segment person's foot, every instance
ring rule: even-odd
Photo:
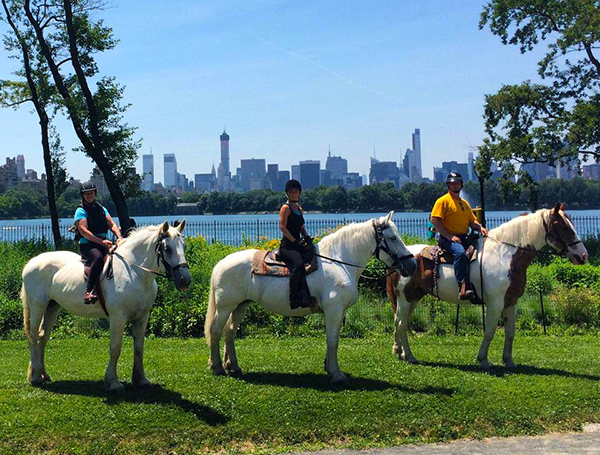
[[[98,296],[95,294],[93,292],[86,292],[84,298],[84,304],[89,305],[94,303],[98,300]]]
[[[462,282],[461,285],[460,289],[459,298],[461,300],[470,300],[474,298],[475,297],[475,293],[468,282]]]

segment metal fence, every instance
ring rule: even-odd
[[[191,236],[202,236],[210,242],[218,242],[238,246],[242,245],[245,241],[254,242],[263,239],[276,239],[281,237],[278,220],[232,221],[191,221],[186,224],[186,235]],[[46,240],[52,243],[52,232],[49,224],[25,224],[5,226],[0,227],[0,241],[15,242],[22,240]],[[319,236],[340,226],[365,220],[348,217],[333,219],[306,219],[306,230],[313,236]],[[421,216],[394,218],[395,223],[401,233],[421,238],[426,237],[428,218]],[[600,216],[573,216],[573,221],[579,235],[583,238],[600,236]],[[487,221],[488,228],[494,228],[510,220],[510,217],[489,217]],[[73,234],[67,231],[71,225],[62,223],[60,227],[61,234],[65,239],[73,238]]]

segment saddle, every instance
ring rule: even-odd
[[[280,258],[278,250],[267,251],[259,250],[254,253],[251,273],[257,275],[279,277],[289,277],[290,271],[286,265]],[[311,255],[309,262],[305,262],[305,276],[318,270],[318,257],[312,254]],[[314,252],[314,246],[312,246],[313,250]]]
[[[453,264],[453,258],[452,253],[442,248],[438,245],[433,245],[425,248],[421,251],[420,256],[425,259],[431,261],[439,261],[440,264]],[[478,243],[475,241],[466,248],[465,253],[470,263],[471,262],[477,259]]]

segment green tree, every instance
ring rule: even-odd
[[[496,94],[486,95],[484,110],[485,126],[488,137],[483,147],[492,159],[501,165],[506,176],[505,191],[511,177],[523,173],[513,165],[537,162],[559,163],[568,166],[592,158],[600,161],[600,95],[598,91],[600,80],[600,62],[597,55],[600,44],[600,9],[597,1],[587,0],[493,0],[486,4],[481,15],[480,30],[486,26],[506,44],[518,45],[522,54],[547,43],[547,52],[538,64],[538,74],[545,83],[534,83],[527,81],[517,85],[504,85]],[[527,179],[521,181],[530,187],[530,203],[536,205],[539,190]]]

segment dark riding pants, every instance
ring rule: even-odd
[[[283,260],[290,270],[290,303],[297,303],[301,300],[300,293],[300,289],[305,277],[305,271],[303,258],[300,252],[294,249],[282,244],[279,250],[279,254],[282,260]]]
[[[439,242],[441,247],[445,250],[451,252],[454,259],[454,270],[456,279],[459,284],[469,281],[469,264],[468,259],[465,253],[465,247],[464,245],[468,235],[458,235],[462,243],[450,241],[443,236],[440,236]]]
[[[85,266],[90,266],[90,270],[86,287],[86,292],[91,292],[93,289],[102,271],[104,262],[104,258],[109,251],[103,246],[95,243],[81,243],[79,245],[81,257],[86,260]]]

